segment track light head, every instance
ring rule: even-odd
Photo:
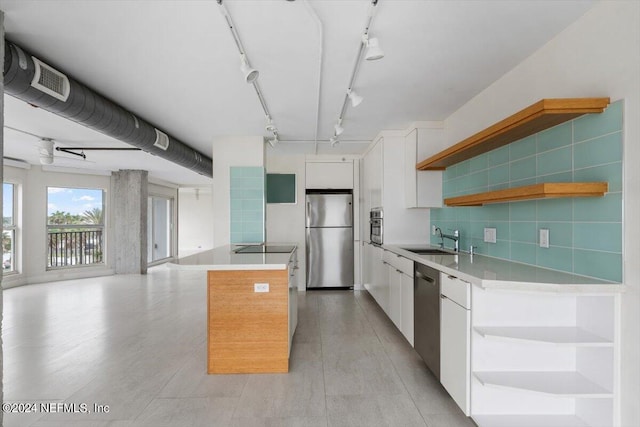
[[[343,120],[339,119],[337,123],[336,123],[334,127],[335,131],[335,135],[337,136],[341,135],[344,131],[344,129],[341,124]]]
[[[267,140],[267,141],[272,148],[274,148],[277,144],[279,141],[277,135],[274,135],[273,139]]]
[[[337,136],[332,136],[329,141],[331,145],[332,149],[333,148],[337,145],[338,145],[340,141],[338,140]]]
[[[347,94],[351,101],[353,107],[357,106],[363,101],[363,97],[359,95],[354,91],[350,89],[349,89],[347,93]]]
[[[241,64],[240,69],[244,78],[247,83],[253,83],[257,79],[259,75],[259,71],[249,66],[246,56],[243,54],[241,57]]]
[[[265,130],[272,133],[277,133],[277,129],[275,125],[270,117],[268,117],[267,120],[267,125],[265,126]]]
[[[365,60],[377,60],[383,58],[384,54],[383,50],[379,47],[379,43],[377,38],[370,38],[364,35],[363,40],[367,49],[365,56]]]

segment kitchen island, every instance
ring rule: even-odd
[[[226,245],[180,258],[176,263],[167,264],[170,269],[207,270],[207,370],[209,374],[236,373],[277,373],[288,372],[292,339],[297,323],[297,285],[294,277],[297,268],[297,249],[295,245],[283,244],[269,244],[246,246]],[[241,248],[248,252],[236,253]]]

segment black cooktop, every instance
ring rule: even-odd
[[[235,253],[288,253],[292,252],[296,247],[292,245],[271,245],[267,244],[265,245],[250,245],[241,247],[234,250]]]

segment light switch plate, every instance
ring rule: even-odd
[[[542,228],[540,229],[539,230],[539,246],[542,248],[549,248],[549,240],[550,238],[549,229],[546,229]]]
[[[257,293],[262,293],[269,292],[269,283],[254,283],[254,292]]]
[[[497,239],[496,233],[496,228],[484,228],[484,242],[491,243],[496,243],[496,237]]]

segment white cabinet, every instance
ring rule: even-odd
[[[297,254],[297,250],[294,250],[290,258],[288,265],[289,278],[288,285],[288,291],[289,295],[288,302],[288,321],[289,343],[289,354],[290,356],[292,345],[292,340],[297,326],[298,316],[298,309],[297,298],[298,294],[297,279],[298,263]]]
[[[354,172],[352,160],[347,160],[343,162],[306,162],[306,189],[354,189]]]
[[[401,325],[400,329],[405,337],[413,347],[414,345],[414,282],[413,271],[411,275],[402,274],[401,279]]]
[[[365,250],[367,258],[365,262],[365,268],[368,270],[363,274],[368,278],[369,282],[365,282],[365,287],[383,310],[388,316],[389,308],[389,284],[387,268],[383,261],[384,251],[381,247],[370,244],[365,244]]]
[[[414,310],[413,291],[413,261],[396,254],[390,251],[385,251],[383,261],[386,265],[389,288],[389,309],[386,313],[396,326],[413,346],[414,342],[413,314]]]
[[[442,128],[421,128],[414,129],[405,137],[404,146],[404,180],[405,208],[419,208],[442,207],[442,171],[417,171],[415,165],[419,162],[442,150],[444,140]]]
[[[401,330],[401,310],[402,272],[391,265],[387,263],[387,274],[389,285],[389,309],[388,316],[399,330]]]
[[[466,415],[470,415],[470,332],[471,328],[470,301],[470,284],[454,277],[441,274],[441,329],[440,334],[441,356],[440,379],[443,386]]]

